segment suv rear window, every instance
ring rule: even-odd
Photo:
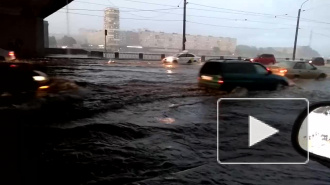
[[[220,73],[221,65],[221,63],[217,62],[206,62],[202,68],[200,72],[202,74],[217,75],[221,74]]]
[[[259,56],[261,57],[270,58],[274,58],[274,55],[270,54],[263,54]]]
[[[252,73],[256,73],[254,66],[249,63],[226,63],[226,65],[224,65],[223,69],[223,73],[246,73],[250,74]]]
[[[316,57],[318,58],[313,58],[312,61],[317,62],[324,62],[324,59],[321,57]]]

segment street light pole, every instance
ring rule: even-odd
[[[307,1],[303,2],[299,10],[298,11],[298,15],[296,28],[295,39],[294,44],[293,55],[292,59],[295,60],[296,55],[297,41],[299,32],[299,28],[300,20],[301,10],[304,4],[308,1],[310,0],[305,0]]]
[[[298,36],[299,28],[300,19],[301,9],[299,9],[298,14],[297,24],[296,28],[295,39],[294,44],[293,57],[292,57],[294,61],[295,59],[296,54],[297,40]]]
[[[184,0],[184,7],[183,22],[183,37],[182,50],[184,51],[186,47],[186,7],[187,3],[186,0]]]
[[[69,5],[68,0],[66,0],[66,11],[67,25],[67,34],[69,38],[70,36],[70,28],[69,25],[70,27],[69,22]],[[71,53],[70,49],[71,48],[67,47],[67,55],[70,55]]]

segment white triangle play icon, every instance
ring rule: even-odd
[[[263,140],[279,132],[280,131],[270,126],[255,118],[251,116],[249,116],[249,147],[250,147]]]

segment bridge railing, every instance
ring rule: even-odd
[[[159,61],[168,56],[171,56],[167,54],[149,53],[128,53],[110,52],[106,52],[106,53],[98,51],[92,51],[91,53],[90,51],[90,56],[98,57],[102,57],[111,59],[128,60],[140,60],[155,61]],[[237,59],[242,60],[240,59],[245,59],[245,57],[229,56],[206,56],[204,55],[200,57],[202,61],[206,61],[210,59]]]
[[[126,53],[116,52],[109,52],[95,51],[91,51],[90,53],[89,51],[89,56],[113,59],[126,60],[138,60],[155,61],[159,61],[166,57],[166,56],[170,56],[168,54],[150,53],[132,53],[124,52]],[[214,56],[207,55],[203,55],[201,56],[200,56],[202,61],[204,62],[211,59],[220,59],[218,60],[227,59],[236,59],[240,60],[249,59],[252,57],[232,56],[218,56],[212,55]],[[276,58],[277,61],[292,60],[291,58]],[[310,59],[299,58],[295,60],[305,61]]]

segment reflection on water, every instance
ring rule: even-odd
[[[165,65],[166,68],[173,68],[173,65]]]
[[[329,138],[330,132],[330,107],[320,107],[309,114],[308,121],[309,123],[307,127],[306,121],[305,120],[301,127],[299,133],[299,138],[298,136],[300,146],[304,149],[307,150],[307,146],[310,152],[317,155],[330,158],[330,136]],[[306,132],[305,132],[308,127],[308,137],[307,136]]]
[[[171,124],[175,122],[175,119],[173,118],[158,118],[156,119],[162,123],[169,124]]]

